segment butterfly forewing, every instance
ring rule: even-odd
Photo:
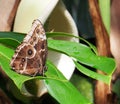
[[[12,59],[10,64],[13,70],[17,72],[17,73],[24,74],[32,76],[38,75],[36,74],[42,75],[44,74],[44,70],[47,70],[44,68],[46,68],[45,64],[47,55],[47,44],[46,35],[43,27],[40,21],[39,20],[35,20],[32,25],[30,32],[26,35],[22,43],[16,48],[15,53]]]

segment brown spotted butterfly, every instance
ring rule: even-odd
[[[16,48],[14,56],[12,58],[10,65],[14,71],[18,72],[17,73],[33,76],[38,75],[36,74],[43,75],[45,70],[46,70],[46,66],[45,66],[47,54],[47,41],[45,31],[41,22],[39,21],[41,20],[36,19],[33,23],[30,31],[26,36],[21,44]]]

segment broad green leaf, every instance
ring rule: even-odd
[[[91,79],[87,77],[82,75],[83,74],[74,73],[71,78],[70,80],[73,85],[77,88],[82,95],[86,96],[87,100],[88,98],[92,104],[94,104],[94,87],[93,80],[91,80]]]
[[[80,94],[78,91],[76,91],[75,87],[70,83],[68,81],[63,83],[63,82],[55,80],[54,79],[54,83],[53,84],[53,80],[47,79],[45,80],[47,88],[51,95],[55,98],[61,103],[59,104],[90,104],[90,101],[89,103],[87,99],[86,99],[81,95]],[[77,98],[78,99],[75,98],[76,96]],[[79,95],[79,99],[78,97]]]
[[[103,57],[95,55],[88,46],[78,43],[65,41],[55,40],[48,40],[48,47],[51,49],[64,53],[76,59],[81,63],[92,67],[103,71],[104,72],[109,75],[113,75],[112,74],[115,68],[115,61],[111,58]]]
[[[19,41],[22,41],[25,36],[26,35],[22,33],[10,32],[0,32],[0,38],[10,38],[15,39]]]
[[[94,79],[100,80],[108,84],[110,84],[111,78],[111,76],[108,76],[100,74],[90,70],[76,62],[75,60],[74,62],[78,70],[84,74]]]
[[[46,33],[48,38],[51,37],[49,38],[54,37],[68,37],[77,38],[83,41],[90,46],[90,47],[97,55],[97,50],[95,46],[83,38],[76,36],[72,34],[60,32],[55,32],[51,33],[50,32]]]
[[[94,54],[94,52],[92,52],[91,48],[85,45],[78,43],[65,41],[55,40],[49,40],[48,38],[48,48],[58,51],[59,51],[68,55],[71,57],[75,58],[76,59],[81,63],[97,69],[101,70],[107,74],[109,75],[113,75],[112,74],[115,68],[115,63],[113,59],[105,57],[101,57]],[[2,36],[2,38],[1,39],[1,34],[0,37],[1,40],[3,38],[4,38],[5,35],[6,37],[7,38],[9,37],[10,39],[11,34],[8,35],[7,33],[7,37],[4,33],[4,36]],[[53,33],[53,36],[57,35],[60,36],[60,33]],[[52,37],[52,33],[47,33],[49,36],[47,37],[50,37],[50,34]],[[18,40],[16,41],[21,41],[17,38],[16,37],[16,36],[13,38]],[[64,35],[69,36],[70,34],[63,33]],[[87,73],[83,73],[86,74],[87,76]],[[22,36],[24,35],[19,35]],[[104,79],[103,80],[104,82]]]
[[[16,72],[12,71],[12,70],[9,65],[11,57],[12,57],[13,51],[13,50],[7,47],[0,44],[0,65],[5,72],[13,81],[19,89],[20,90],[22,91],[22,87],[23,83],[29,80],[34,79],[44,79],[47,87],[48,89],[48,91],[59,103],[64,104],[64,103],[67,104],[71,104],[69,103],[74,104],[72,103],[76,102],[80,104],[90,104],[88,100],[80,94],[74,86],[67,80],[65,78],[56,68],[51,62],[47,61],[47,63],[48,71],[45,73],[46,77],[41,76],[31,77],[23,75],[17,74]],[[59,93],[60,92],[62,93]],[[76,95],[78,96],[75,96]],[[71,100],[68,100],[69,99]]]
[[[11,48],[16,48],[16,45],[17,47],[20,43],[20,42],[14,39],[10,38],[0,38],[0,43],[5,45],[8,46],[13,47]]]
[[[76,89],[69,81],[65,79],[65,77],[61,74],[60,73],[56,68],[56,67],[49,62],[49,66],[47,66],[51,69],[53,69],[57,71],[57,72],[56,76],[57,74],[59,78],[62,78],[62,80],[58,79],[54,80],[53,76],[52,78],[46,78],[45,80],[46,86],[48,90],[49,93],[56,99],[61,103],[59,104],[89,104],[91,103],[87,100],[89,99],[84,98]],[[46,75],[48,75],[47,72]],[[49,69],[48,70],[49,72]]]

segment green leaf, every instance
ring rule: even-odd
[[[25,36],[26,35],[22,33],[10,32],[0,32],[0,38],[11,38],[17,40],[21,42]]]
[[[10,38],[0,38],[0,43],[5,45],[8,46],[13,47],[11,48],[16,48],[16,45],[17,47],[20,43],[20,42],[14,39]]]
[[[93,81],[89,78],[85,76],[84,77],[81,73],[81,75],[77,73],[74,73],[71,78],[70,80],[73,85],[78,89],[80,93],[86,97],[88,99],[89,99],[92,104],[94,104],[94,85]]]
[[[97,73],[86,68],[75,61],[74,62],[78,70],[84,74],[94,79],[96,79],[104,82],[108,84],[110,84],[111,78],[111,76],[108,76]]]
[[[12,71],[12,70],[9,65],[11,57],[12,57],[13,51],[13,50],[5,46],[0,44],[0,65],[5,72],[13,81],[19,89],[20,90],[22,91],[22,87],[23,83],[29,80],[34,79],[44,79],[47,87],[48,88],[48,92],[55,98],[56,98],[57,101],[62,104],[71,104],[69,103],[73,104],[75,102],[81,104],[90,104],[88,100],[80,94],[76,88],[67,80],[65,78],[56,68],[51,62],[47,61],[47,64],[48,70],[45,74],[47,77],[40,76],[32,77],[27,76],[18,74],[16,72]],[[78,96],[75,96],[76,95]],[[69,99],[71,100],[68,100]]]
[[[64,82],[64,83],[60,81],[54,80],[54,84],[53,81],[53,80],[48,79],[46,80],[45,80],[47,87],[48,90],[51,95],[58,100],[60,104],[90,104],[90,102],[81,95],[72,84],[68,82]],[[75,98],[76,96],[77,98],[78,99]]]
[[[63,37],[61,38],[66,37],[64,38],[68,37],[71,38],[75,38],[79,39],[83,41],[90,46],[90,47],[97,55],[97,50],[95,46],[83,38],[82,38],[78,36],[72,35],[74,34],[60,32],[54,32],[50,33],[52,32],[48,32],[46,33],[48,38],[51,37],[49,38],[54,37]]]
[[[85,45],[78,43],[65,41],[55,40],[48,40],[48,47],[51,49],[64,53],[76,59],[81,63],[97,69],[101,70],[107,74],[109,75],[113,75],[112,74],[115,68],[115,61],[111,58],[103,57],[95,55],[91,50],[91,48]]]
[[[108,76],[106,77],[112,78],[110,77],[115,69],[115,61],[113,59],[105,57],[98,56],[93,52],[92,52],[91,48],[91,44],[89,48],[88,46],[78,43],[66,41],[56,40],[49,40],[48,38],[48,48],[54,50],[61,52],[66,54],[74,59],[74,58],[81,63],[94,68],[101,70],[107,74]],[[60,33],[47,33],[48,37],[54,37],[56,35],[58,36],[62,36],[63,35],[72,37],[71,34],[61,33],[62,34],[60,35]],[[13,33],[9,34],[7,33],[5,34],[2,33],[3,36],[0,35],[0,39],[5,37],[8,38],[10,38],[12,34]],[[12,37],[18,41],[20,41],[19,38],[16,38],[17,36],[15,36],[15,32]],[[103,78],[99,79],[100,77],[100,76],[99,74],[96,78],[100,80]],[[19,35],[21,37],[23,37],[23,35],[16,34],[17,35]],[[103,79],[104,82],[106,82],[106,79]],[[108,81],[107,83],[111,82],[107,79]],[[86,74],[87,76],[87,73],[83,73]],[[92,77],[93,79],[93,76],[89,76]],[[92,49],[94,50],[93,47]],[[7,34],[7,36],[5,35]],[[89,45],[89,42],[88,43]],[[102,75],[101,76],[102,78]]]
[[[90,102],[77,91],[79,90],[76,90],[76,89],[69,81],[65,79],[65,77],[61,74],[60,73],[56,68],[56,67],[49,62],[49,68],[52,69],[56,70],[57,71],[58,79],[55,79],[57,80],[50,78],[45,79],[45,82],[49,93],[56,99],[57,99],[57,102],[58,100],[60,104],[90,104]],[[62,80],[61,80],[58,78],[62,78]]]

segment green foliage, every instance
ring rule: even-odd
[[[71,79],[69,80],[75,85],[73,86],[77,86],[76,87],[82,95],[83,95],[91,101],[89,102],[94,102],[94,85],[91,79],[85,76],[81,76],[81,75],[77,73],[78,74],[74,73],[76,74],[73,74]]]
[[[22,90],[23,83],[29,80],[36,79],[40,79],[44,80],[45,83],[49,93],[60,103],[63,104],[90,104],[90,103],[85,97],[81,95],[73,85],[66,79],[52,63],[48,60],[47,59],[47,63],[48,71],[45,73],[46,77],[42,76],[39,76],[33,77],[17,74],[16,72],[12,71],[9,65],[11,58],[14,52],[14,49],[19,45],[22,40],[24,36],[24,35],[17,33],[1,32],[0,35],[0,65],[5,72],[13,81],[20,91],[23,93]],[[48,39],[48,49],[50,49],[56,51],[61,52],[71,57],[79,71],[80,71],[86,75],[95,79],[100,80],[108,84],[110,84],[111,76],[115,68],[115,64],[114,60],[110,58],[97,56],[91,49],[91,48],[85,45],[78,43],[60,40],[54,40]],[[89,66],[101,70],[107,74],[104,76],[95,72],[96,71],[91,70],[84,66],[83,65]],[[56,35],[60,35],[60,33],[55,33]],[[49,35],[49,33],[46,34]]]
[[[54,65],[52,65],[48,60],[47,63],[48,70],[45,75],[48,77],[39,76],[33,77],[31,77],[22,75],[15,73],[17,72],[12,71],[10,67],[9,66],[11,56],[12,58],[13,50],[9,48],[2,45],[0,45],[0,65],[7,75],[13,80],[15,84],[19,89],[20,90],[22,91],[22,87],[23,83],[29,80],[36,79],[44,79],[49,92],[50,92],[50,94],[54,97],[61,103],[69,104],[69,102],[70,100],[71,104],[73,104],[76,100],[76,103],[81,102],[81,104],[86,104],[86,103],[88,104],[88,100],[83,97],[69,81],[65,79],[63,75],[58,71]],[[68,98],[70,98],[70,99],[68,102]],[[76,97],[74,96],[77,95]]]

